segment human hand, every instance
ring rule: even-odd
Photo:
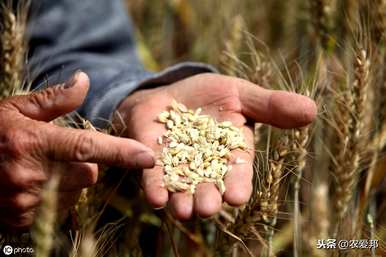
[[[41,199],[40,194],[42,186],[50,177],[53,172],[58,172],[61,179],[59,185],[58,211],[63,214],[76,203],[79,194],[82,189],[96,183],[98,175],[98,166],[94,163],[100,163],[112,166],[120,166],[130,168],[151,168],[154,164],[153,151],[141,144],[133,140],[114,137],[97,132],[59,127],[49,122],[57,117],[72,111],[81,105],[87,93],[89,85],[88,77],[83,73],[76,73],[72,79],[65,84],[57,86],[29,95],[12,97],[0,102],[0,223],[7,228],[18,229],[27,229],[33,222],[34,215]]]
[[[234,206],[240,206],[248,201],[252,192],[253,162],[254,157],[253,148],[253,129],[247,125],[247,121],[267,123],[280,128],[292,128],[305,126],[314,120],[317,111],[315,103],[307,97],[288,92],[267,90],[242,79],[213,74],[200,74],[167,86],[144,90],[139,90],[128,97],[119,106],[118,111],[126,124],[128,137],[135,139],[152,148],[159,157],[162,147],[157,142],[157,138],[165,132],[164,124],[157,122],[158,114],[169,107],[173,99],[192,109],[202,108],[202,113],[211,115],[219,121],[231,121],[236,127],[242,127],[245,139],[250,150],[246,151],[237,150],[232,152],[233,156],[246,160],[245,164],[234,165],[232,170],[227,173],[225,177],[226,190],[223,197],[214,184],[210,183],[199,184],[194,195],[187,192],[170,193],[162,186],[164,173],[161,166],[143,170],[142,183],[147,200],[155,208],[164,207],[168,202],[174,216],[179,219],[188,219],[195,213],[202,217],[208,217],[218,212],[221,208],[223,200]]]

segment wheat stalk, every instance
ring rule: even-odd
[[[319,239],[323,239],[328,238],[328,232],[330,223],[328,205],[328,186],[325,184],[319,183],[321,184],[316,185],[313,191],[313,195],[311,205],[311,209],[313,213],[312,222],[312,231],[313,233],[310,238],[306,239],[309,245],[309,249],[315,257],[324,257],[328,256],[324,249],[315,249],[315,242]]]

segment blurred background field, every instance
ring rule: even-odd
[[[78,226],[67,245],[61,236],[55,236],[63,244],[55,247],[70,250],[70,256],[145,256],[203,257],[208,256],[316,257],[333,256],[386,256],[386,157],[386,83],[385,52],[386,0],[238,0],[127,0],[127,11],[133,20],[139,55],[147,69],[157,71],[184,60],[209,63],[223,73],[247,79],[263,87],[290,91],[304,94],[316,100],[319,111],[317,121],[309,127],[290,130],[283,130],[255,123],[255,137],[256,153],[253,196],[247,205],[237,209],[226,205],[217,216],[204,220],[197,218],[183,223],[173,218],[167,209],[153,211],[145,201],[140,190],[138,176],[122,171],[106,172],[98,185],[86,191],[77,206]],[[322,249],[327,239],[350,240],[352,245],[345,250],[333,249]],[[45,247],[44,234],[33,238],[37,246]]]
[[[248,79],[263,87],[293,91],[308,95],[317,101],[319,108],[318,121],[310,127],[297,130],[283,131],[256,124],[256,167],[255,194],[248,206],[240,210],[224,207],[224,211],[210,223],[215,223],[217,231],[215,241],[208,240],[215,234],[208,231],[198,233],[212,253],[221,256],[384,256],[385,224],[384,182],[385,164],[384,158],[385,102],[385,44],[386,4],[384,0],[369,1],[331,0],[273,0],[269,1],[257,0],[229,1],[179,0],[160,1],[130,0],[127,5],[135,26],[140,55],[146,67],[152,70],[160,70],[172,64],[184,61],[197,61],[212,64],[223,73]],[[317,249],[317,239],[353,239],[379,240],[377,249],[336,251]],[[186,248],[181,237],[177,236],[175,242],[181,256],[200,256],[205,253],[193,252]],[[198,234],[195,229],[188,233]]]

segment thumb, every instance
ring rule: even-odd
[[[246,81],[238,80],[238,85],[240,97],[242,105],[242,112],[247,116],[258,122],[270,124],[277,127],[286,129],[306,126],[316,118],[317,112],[317,107],[314,101],[308,97],[290,92],[265,89]]]
[[[60,85],[50,87],[44,90],[32,93],[32,94],[21,96],[15,96],[5,101],[5,103],[15,108],[24,115],[32,119],[43,121],[50,121],[69,112],[73,111],[82,104],[87,94],[89,86],[89,78],[85,73],[78,71],[65,83]]]

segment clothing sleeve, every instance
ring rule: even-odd
[[[127,9],[121,0],[34,0],[32,2],[28,34],[30,42],[29,59],[29,69],[34,88],[38,89],[46,85],[52,85],[64,82],[77,70],[82,70],[90,76],[90,90],[83,105],[77,110],[80,115],[87,118],[99,127],[104,127],[111,118],[112,114],[121,101],[134,90],[140,87],[153,86],[169,84],[195,74],[215,71],[208,65],[196,63],[182,63],[158,73],[153,73],[145,70],[136,54],[132,25],[127,14]]]

